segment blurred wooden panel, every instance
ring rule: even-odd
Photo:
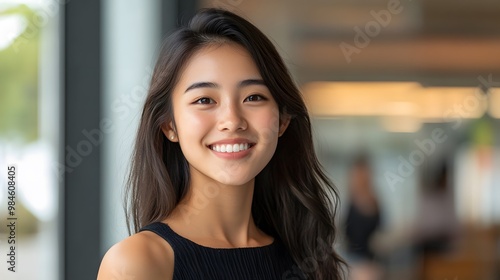
[[[500,73],[500,38],[487,39],[483,38],[471,39],[449,38],[438,38],[372,41],[364,48],[359,48],[359,53],[351,53],[349,62],[341,48],[343,42],[355,47],[354,36],[352,40],[339,41],[325,40],[312,40],[304,42],[296,46],[296,60],[299,65],[304,67],[335,71],[356,70],[390,71],[407,70],[424,71],[477,72]]]

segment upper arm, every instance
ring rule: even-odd
[[[142,280],[173,279],[173,250],[167,243],[153,233],[149,232],[141,232],[130,237],[118,243],[108,250],[101,263],[98,274],[97,280]]]

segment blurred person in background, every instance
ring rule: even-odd
[[[430,272],[429,265],[435,257],[441,256],[453,252],[453,244],[458,236],[459,228],[459,224],[455,212],[453,190],[452,183],[450,179],[450,165],[445,161],[443,161],[436,167],[429,163],[430,170],[424,174],[422,192],[418,206],[418,211],[413,233],[412,234],[417,255],[420,260],[420,279],[427,279]]]
[[[435,169],[428,185],[423,187],[423,191],[420,200],[416,225],[414,234],[417,251],[424,255],[444,252],[450,249],[451,243],[451,238],[456,234],[458,223],[455,215],[452,188],[450,187],[449,172],[449,168],[446,163],[442,163],[441,166]]]
[[[354,280],[371,279],[381,279],[382,270],[376,259],[376,255],[370,244],[374,235],[379,227],[381,218],[380,214],[379,203],[375,193],[372,178],[372,174],[368,156],[365,154],[360,154],[355,159],[352,165],[349,176],[349,191],[348,212],[345,226],[345,230],[347,245],[347,254],[349,263],[351,267],[350,278]]]

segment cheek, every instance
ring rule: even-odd
[[[210,118],[203,114],[195,112],[184,111],[175,116],[179,134],[182,138],[183,135],[197,135],[203,132],[212,125]]]
[[[279,130],[279,114],[277,109],[275,110],[271,110],[265,113],[262,113],[254,117],[256,121],[256,126],[258,126],[257,130],[261,132],[264,142],[273,142],[277,141]]]

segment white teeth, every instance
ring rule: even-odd
[[[224,152],[228,153],[237,152],[241,151],[246,150],[249,148],[249,144],[247,143],[244,143],[240,144],[226,144],[216,145],[212,145],[212,150],[219,152]]]

